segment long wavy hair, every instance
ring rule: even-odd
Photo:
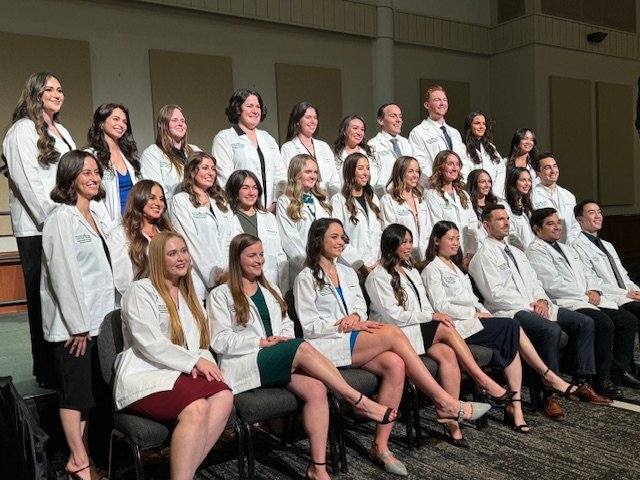
[[[436,240],[440,241],[443,236],[447,234],[451,230],[455,230],[459,232],[457,225],[453,222],[444,220],[436,223],[433,228],[431,233],[426,251],[424,266],[425,266],[434,260],[438,255],[438,245],[436,244]],[[456,254],[451,259],[457,267],[461,268],[463,257],[460,247]]]
[[[101,165],[93,155],[87,152],[79,150],[72,150],[63,154],[60,159],[58,168],[56,172],[56,183],[50,193],[50,197],[54,202],[69,205],[76,205],[78,197],[78,193],[74,182],[84,169],[84,162],[85,158],[91,158],[96,162],[101,180],[103,176],[103,170]],[[105,196],[104,189],[100,183],[97,195],[91,199],[97,201],[102,200]]]
[[[339,224],[343,229],[344,236],[344,227],[340,220],[333,218],[321,218],[313,222],[310,227],[308,235],[308,239],[306,247],[306,252],[305,267],[309,267],[312,271],[312,275],[316,283],[319,288],[324,288],[326,285],[324,274],[320,265],[320,259],[322,255],[325,236],[331,224]]]
[[[167,207],[164,195],[164,190],[161,184],[152,180],[144,179],[133,185],[129,193],[124,213],[123,212],[122,220],[125,236],[129,242],[129,256],[135,268],[135,280],[147,277],[149,273],[147,252],[149,247],[149,240],[143,233],[144,217],[143,210],[151,197],[153,187],[156,186],[161,190],[164,207],[164,211],[160,217],[155,223],[159,231],[164,231],[173,232],[174,230],[167,214]]]
[[[435,190],[435,192],[443,198],[448,205],[449,200],[444,193],[443,171],[447,160],[450,155],[455,156],[461,169],[462,165],[462,162],[459,155],[455,152],[451,150],[443,150],[438,153],[434,159],[432,167],[432,174],[429,180],[429,187]],[[462,173],[460,168],[457,178],[452,183],[453,189],[458,196],[462,207],[466,209],[468,206],[469,201],[465,189],[465,183],[462,178]]]
[[[481,164],[482,160],[479,155],[480,145],[487,152],[494,163],[500,163],[501,159],[495,147],[491,142],[491,132],[490,123],[486,115],[480,112],[474,112],[469,112],[464,121],[464,131],[465,135],[464,139],[466,146],[466,150],[469,157],[476,164]],[[477,116],[481,116],[485,118],[486,128],[484,135],[478,140],[471,132],[471,126],[473,121]]]
[[[419,174],[421,176],[421,170],[418,162],[414,157],[408,156],[399,156],[394,163],[390,177],[387,183],[386,188],[392,198],[400,204],[404,203],[403,193],[405,190],[405,184],[404,177],[412,161],[415,161],[418,166]],[[424,200],[424,190],[419,181],[416,186],[412,190],[412,194],[421,202]]]
[[[170,339],[173,344],[184,347],[186,342],[177,307],[172,298],[165,282],[166,274],[166,269],[164,261],[166,244],[170,239],[175,238],[181,239],[188,248],[182,236],[174,232],[163,231],[156,234],[149,244],[149,278],[152,284],[166,305],[168,310],[170,322]],[[192,271],[191,259],[187,274],[179,279],[178,288],[196,322],[197,327],[200,333],[199,349],[208,349],[210,344],[210,333],[209,326],[193,284],[191,272]]]
[[[118,147],[130,163],[134,169],[135,176],[140,179],[140,164],[137,146],[133,136],[132,127],[129,114],[127,107],[121,104],[113,103],[106,103],[99,106],[94,113],[92,124],[87,134],[88,147],[95,149],[95,155],[99,162],[105,170],[114,171],[109,147],[104,137],[105,135],[102,129],[104,123],[114,110],[118,108],[124,111],[127,128],[126,132],[117,142]]]
[[[507,170],[511,169],[515,167],[515,159],[520,155],[519,144],[524,138],[527,132],[531,133],[533,140],[533,148],[527,155],[527,164],[531,166],[533,159],[537,156],[536,141],[536,136],[532,129],[524,127],[517,130],[513,135],[509,155],[506,166]]]
[[[48,126],[45,120],[43,108],[42,97],[49,79],[52,78],[59,80],[55,75],[49,72],[44,71],[31,74],[27,80],[12,114],[12,124],[23,118],[27,118],[33,121],[35,125],[35,129],[38,135],[37,145],[38,153],[37,161],[43,166],[48,166],[59,161],[60,157],[60,153],[55,150],[55,139],[48,132]],[[52,122],[58,122],[59,111],[53,115]]]
[[[245,249],[254,245],[261,241],[259,238],[249,234],[239,234],[234,237],[231,242],[229,248],[229,266],[227,284],[231,293],[235,309],[235,320],[237,325],[246,326],[250,317],[250,306],[248,297],[243,291],[242,286],[243,272],[241,266],[240,258],[242,253]],[[287,306],[285,301],[271,285],[262,273],[260,276],[256,278],[257,282],[273,296],[280,306],[283,318],[287,312]]]
[[[490,175],[485,169],[475,169],[470,172],[467,178],[466,189],[468,193],[474,210],[479,220],[480,218],[481,210],[478,204],[479,195],[478,182],[480,175],[484,173],[489,177],[491,184],[493,183]],[[495,204],[499,201],[490,188],[488,195],[485,196],[485,205]]]
[[[532,187],[526,195],[522,195],[517,188],[517,182],[522,174],[525,173],[531,177],[530,173],[526,168],[518,167],[512,167],[511,169],[507,170],[505,188],[505,198],[513,213],[518,214],[524,214],[529,218],[534,210],[531,198]],[[521,197],[521,205],[518,205],[518,201]]]
[[[360,153],[353,153],[346,157],[343,166],[343,184],[341,192],[346,201],[346,206],[349,213],[349,220],[356,225],[359,221],[357,217],[357,207],[355,198],[352,193],[356,183],[356,170],[359,159],[365,159],[369,162],[368,157]],[[380,210],[373,200],[374,193],[369,181],[363,188],[363,196],[367,204],[378,220],[382,221]]]
[[[413,241],[413,237],[411,231],[405,226],[398,224],[390,224],[383,232],[381,238],[381,256],[380,265],[391,275],[391,284],[394,295],[399,305],[406,309],[407,296],[406,292],[401,285],[401,277],[396,267],[400,266],[409,269],[413,268],[411,264],[400,259],[397,253],[398,248],[405,242],[407,232]]]
[[[320,170],[316,161],[310,154],[297,154],[290,161],[288,169],[288,179],[284,194],[291,202],[287,207],[286,211],[287,215],[291,220],[296,221],[301,220],[304,214],[302,196],[304,192],[300,181],[300,177],[307,161],[313,161],[316,165],[318,172],[318,177],[316,183],[312,188],[310,192],[320,203],[325,210],[331,214],[332,208],[328,201],[326,192],[320,187],[321,177]]]
[[[315,111],[316,116],[319,118],[319,113],[317,107],[308,101],[303,101],[298,103],[293,107],[289,117],[287,130],[286,141],[292,141],[300,132],[299,122],[305,114],[308,109],[311,108]],[[314,139],[318,132],[318,127],[313,135]]]
[[[226,199],[232,211],[236,213],[239,209],[239,205],[238,196],[244,182],[247,178],[253,179],[257,187],[257,197],[254,206],[255,210],[266,211],[262,203],[261,197],[262,199],[263,190],[260,182],[255,174],[248,170],[235,170],[229,177],[225,186],[225,191]]]
[[[188,193],[190,201],[195,208],[201,205],[198,195],[195,189],[195,177],[204,158],[211,159],[215,169],[217,162],[213,156],[205,152],[194,152],[187,160],[185,167],[185,174],[181,185],[182,191]],[[216,179],[213,185],[205,191],[215,202],[217,207],[224,212],[228,211],[228,206],[226,202],[224,193],[218,182],[218,177],[216,171]]]
[[[184,167],[184,160],[174,152],[174,144],[169,130],[171,118],[175,109],[179,110],[184,116],[184,112],[180,106],[173,104],[163,106],[159,111],[156,122],[156,137],[155,144],[161,149],[165,156],[169,159],[172,166],[179,175],[183,175]],[[183,151],[187,158],[194,152],[188,143],[187,139],[188,129],[181,141],[179,150]]]
[[[333,149],[334,153],[338,158],[345,146],[345,138],[347,129],[349,126],[350,122],[356,119],[360,120],[363,124],[365,133],[358,147],[364,149],[367,156],[372,156],[372,151],[368,144],[368,140],[366,136],[366,123],[363,117],[356,114],[352,114],[343,118],[338,130],[338,136],[334,142]]]

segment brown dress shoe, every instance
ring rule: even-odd
[[[543,414],[549,418],[555,421],[563,421],[566,417],[562,408],[557,394],[553,393],[544,399],[544,405]]]
[[[573,396],[584,402],[599,405],[608,405],[612,403],[611,399],[605,396],[601,395],[594,391],[592,387],[588,383],[584,383],[578,387],[576,391],[570,393],[569,397]]]

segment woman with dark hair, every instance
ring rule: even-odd
[[[131,188],[121,223],[109,233],[107,239],[112,258],[114,281],[117,292],[116,304],[120,305],[120,299],[132,282],[148,276],[148,244],[159,231],[174,231],[168,216],[164,192],[160,184],[151,180],[140,180]]]
[[[482,227],[481,220],[482,212],[486,206],[492,205],[498,203],[498,199],[492,190],[492,179],[489,173],[483,169],[477,169],[471,171],[467,177],[466,190],[469,195],[472,205],[477,217],[478,228],[477,233],[478,244],[481,244],[487,236],[486,230]]]
[[[216,160],[205,152],[197,152],[190,156],[185,166],[185,173],[180,192],[173,197],[169,211],[171,220],[175,230],[185,238],[193,261],[193,280],[198,297],[204,301],[209,291],[224,280],[224,273],[227,269],[228,249],[230,241],[233,235],[234,223],[233,213],[226,202],[224,193],[217,180]]]
[[[367,317],[367,306],[355,272],[350,267],[337,263],[345,244],[345,237],[341,222],[333,218],[323,218],[314,222],[309,231],[305,268],[295,280],[294,289],[295,306],[306,339],[338,367],[349,366],[365,369],[383,377],[377,399],[380,403],[397,408],[402,395],[405,373],[434,403],[438,422],[444,424],[451,422],[479,418],[489,410],[489,405],[461,402],[451,396],[435,381],[407,338],[397,326],[370,321]],[[388,449],[388,441],[392,425],[378,425],[369,456],[389,473],[406,476],[406,468]]]
[[[379,241],[382,230],[382,217],[378,200],[370,183],[370,165],[368,157],[360,153],[356,153],[348,155],[343,164],[343,175],[344,181],[341,193],[332,197],[333,217],[338,219],[342,222],[349,240],[349,248],[344,251],[342,258],[364,277],[373,269],[379,260]]]
[[[42,321],[40,297],[41,258],[42,252],[42,230],[45,219],[56,206],[49,195],[55,184],[59,158],[64,153],[76,148],[69,132],[57,121],[64,101],[64,94],[60,83],[54,75],[48,72],[37,72],[28,77],[12,116],[12,124],[4,137],[3,154],[9,179],[9,202],[13,234],[15,238],[24,274],[33,363],[33,374],[40,385],[53,385],[54,381],[48,350],[42,336]]]
[[[536,143],[536,137],[533,131],[528,128],[520,128],[514,133],[511,144],[509,156],[506,161],[506,165],[507,171],[515,167],[525,168],[529,171],[534,187],[539,181],[532,165],[533,159],[537,156]]]
[[[207,456],[225,428],[233,405],[233,397],[209,349],[211,336],[208,322],[192,281],[191,270],[191,258],[184,239],[174,232],[159,232],[149,244],[149,277],[133,283],[124,296],[122,311],[124,349],[118,356],[115,363],[114,399],[116,409],[172,426],[170,450],[170,478],[176,480],[192,480],[197,468]]]
[[[281,155],[286,169],[292,157],[299,154],[308,154],[314,158],[318,164],[322,179],[320,186],[331,196],[340,191],[340,178],[337,170],[333,153],[330,146],[321,140],[314,138],[318,128],[318,110],[314,105],[306,101],[295,104],[289,118],[286,140],[281,149]]]
[[[263,244],[265,261],[263,269],[265,278],[272,284],[277,286],[280,290],[285,292],[289,290],[289,267],[286,255],[282,247],[277,221],[275,215],[265,209],[261,201],[262,189],[260,182],[254,173],[248,170],[238,170],[231,174],[226,185],[226,197],[229,205],[234,214],[234,230],[232,235],[244,233],[260,238]]]
[[[466,343],[481,345],[493,350],[492,366],[502,369],[509,389],[516,392],[505,409],[505,422],[511,425],[518,433],[527,433],[529,429],[525,422],[522,411],[520,397],[522,370],[520,356],[541,376],[544,387],[563,394],[570,392],[571,386],[550,370],[540,357],[517,321],[509,318],[494,318],[480,302],[473,292],[469,277],[459,267],[461,258],[460,251],[459,233],[455,223],[442,221],[434,225],[427,251],[427,265],[422,274],[422,279],[430,300],[434,308],[448,315],[453,320],[453,324]]]
[[[463,264],[466,267],[479,246],[478,227],[477,217],[470,197],[466,190],[461,171],[462,162],[458,154],[450,150],[443,150],[436,155],[432,168],[432,174],[429,180],[429,189],[426,196],[426,200],[432,225],[442,220],[447,220],[461,226],[462,235],[461,246],[464,257]]]
[[[307,478],[329,478],[325,466],[326,445],[329,422],[329,411],[326,392],[327,387],[352,404],[356,414],[384,423],[393,422],[397,413],[396,409],[386,408],[372,401],[348,385],[333,364],[305,341],[294,337],[294,325],[287,315],[287,307],[278,289],[272,286],[264,276],[262,268],[264,261],[262,242],[254,235],[240,234],[231,241],[229,252],[229,274],[227,282],[211,292],[207,302],[207,310],[212,327],[212,347],[220,356],[220,367],[235,394],[261,387],[287,387],[304,401],[302,418],[309,440],[311,452]]]
[[[289,277],[292,281],[304,266],[309,228],[314,220],[332,216],[332,208],[328,201],[326,192],[320,188],[319,183],[321,179],[317,162],[314,158],[307,154],[301,154],[293,157],[290,162],[288,170],[288,181],[284,194],[278,198],[277,213],[276,218],[278,223],[282,245],[289,262]]]
[[[466,146],[466,150],[472,169],[483,169],[491,178],[493,185],[493,194],[498,197],[503,198],[506,173],[506,166],[505,162],[501,157],[496,148],[491,142],[490,128],[487,124],[487,120],[485,115],[479,112],[471,112],[466,117],[464,123],[464,139]],[[467,175],[467,184],[471,183]]]
[[[123,105],[112,103],[106,103],[97,108],[93,117],[93,122],[87,134],[88,143],[87,150],[95,156],[103,168],[104,173],[102,184],[106,194],[104,202],[111,225],[115,226],[120,220],[124,211],[131,188],[141,176],[137,148],[133,135],[128,109]]]
[[[185,119],[183,110],[177,105],[165,105],[159,110],[156,122],[156,137],[155,144],[150,145],[143,153],[140,160],[142,177],[156,181],[163,187],[166,197],[166,203],[170,204],[171,197],[178,192],[183,178],[184,166],[187,159],[191,154],[200,150],[197,146],[189,144],[187,140],[187,123]]]
[[[233,93],[225,110],[228,120],[232,124],[231,128],[220,131],[214,138],[212,146],[212,152],[218,163],[218,172],[221,185],[225,185],[233,171],[243,169],[255,172],[260,181],[263,191],[261,200],[268,211],[274,214],[276,207],[276,200],[284,187],[286,180],[285,169],[277,142],[270,134],[256,127],[266,118],[267,110],[259,93],[252,89],[245,88],[237,90]]]
[[[380,173],[380,169],[376,159],[374,157],[366,136],[366,124],[363,117],[356,114],[352,114],[343,118],[338,130],[338,135],[333,146],[333,152],[337,171],[340,176],[342,175],[342,165],[347,156],[353,153],[360,153],[365,155],[369,158],[370,164],[372,184],[376,184]],[[340,178],[341,184],[344,179]]]
[[[436,313],[430,303],[420,277],[418,270],[412,267],[412,239],[410,229],[398,224],[392,224],[385,229],[381,238],[382,257],[380,263],[368,277],[364,285],[371,300],[370,311],[370,318],[375,321],[398,326],[408,338],[417,354],[425,354],[439,363],[438,375],[444,389],[454,398],[458,398],[460,394],[460,372],[458,360],[480,388],[499,404],[505,403],[513,393],[505,389],[492,380],[476,363],[470,350],[454,327],[452,318],[446,313]],[[445,427],[445,435],[456,446],[467,448],[470,447],[463,438],[457,422],[449,422]]]
[[[514,167],[507,172],[506,191],[505,199],[502,203],[509,214],[510,222],[509,244],[519,248],[524,251],[534,240],[535,236],[531,228],[529,220],[534,209],[531,201],[532,179],[530,171],[526,168]]]
[[[403,225],[411,231],[412,238],[416,239],[413,251],[413,258],[417,261],[423,260],[429,234],[431,229],[424,190],[420,182],[421,170],[418,162],[414,157],[402,156],[395,161],[390,178],[387,184],[387,192],[381,199],[381,209],[385,227],[391,224],[396,223]]]
[[[43,244],[41,294],[44,339],[49,342],[56,379],[60,420],[71,455],[65,467],[70,478],[88,479],[91,467],[85,436],[89,411],[99,400],[100,370],[95,339],[105,316],[114,309],[114,285],[108,249],[97,221],[93,201],[105,197],[101,185],[102,167],[91,154],[73,149],[61,157],[56,174],[56,184],[50,195],[53,201],[60,204],[46,219],[43,230]]]

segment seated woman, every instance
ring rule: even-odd
[[[411,231],[412,238],[416,239],[413,254],[414,260],[418,261],[423,260],[428,238],[431,228],[423,186],[419,183],[421,172],[418,161],[414,157],[402,156],[395,161],[387,187],[387,192],[382,198],[380,202],[385,227],[395,223],[403,225]]]
[[[232,235],[246,233],[260,238],[263,243],[265,256],[264,275],[271,284],[277,285],[280,290],[286,292],[289,288],[289,267],[286,255],[283,250],[278,227],[275,215],[265,209],[262,203],[262,187],[256,175],[248,170],[237,170],[229,177],[225,189],[226,197],[229,205],[234,214],[234,231]]]
[[[282,246],[287,256],[289,263],[289,278],[293,280],[303,267],[306,253],[305,252],[309,228],[314,220],[331,216],[332,210],[325,191],[320,188],[320,176],[318,164],[314,158],[306,154],[300,154],[293,157],[290,162],[288,169],[288,179],[284,194],[277,199],[277,218]]]
[[[233,213],[227,205],[222,189],[217,182],[216,160],[206,152],[197,152],[190,156],[185,166],[185,173],[180,193],[173,196],[170,209],[170,217],[173,225],[177,232],[183,235],[189,247],[193,261],[194,284],[199,298],[203,301],[212,288],[223,281],[224,273],[227,269],[228,247],[233,234]]]
[[[149,418],[158,422],[175,425],[171,438],[170,463],[171,480],[192,479],[196,471],[224,430],[233,405],[233,396],[209,350],[210,340],[209,326],[191,277],[191,258],[184,239],[174,232],[158,232],[149,244],[149,277],[135,282],[126,292],[122,304],[124,350],[117,356],[114,386],[115,406],[117,410]]]
[[[345,246],[345,236],[341,221],[331,218],[324,218],[314,222],[310,228],[305,268],[295,280],[294,295],[297,314],[300,320],[305,338],[338,367],[351,366],[365,369],[383,378],[377,399],[380,403],[397,408],[402,396],[405,373],[419,388],[431,398],[435,406],[437,421],[444,424],[452,422],[479,418],[489,410],[490,405],[457,401],[435,381],[407,338],[397,326],[368,321],[366,303],[355,272],[349,267],[336,262]],[[392,425],[378,425],[370,454],[371,459],[382,466],[388,472],[398,475],[407,475],[406,467],[389,452],[388,442]]]
[[[359,271],[362,277],[366,277],[379,261],[380,255],[379,247],[382,230],[382,219],[378,200],[370,183],[370,163],[368,157],[360,153],[349,154],[343,165],[343,175],[344,181],[341,193],[332,196],[333,217],[339,219],[343,223],[346,233],[350,240],[350,248],[343,252],[343,260]]]
[[[534,240],[535,236],[530,225],[530,218],[534,209],[531,201],[532,177],[529,169],[518,167],[514,167],[508,171],[507,175],[505,199],[502,203],[507,211],[510,221],[509,244],[519,248],[524,251]]]
[[[435,360],[440,366],[438,374],[444,389],[454,398],[458,398],[460,393],[460,371],[458,365],[458,359],[464,368],[480,387],[497,403],[502,404],[513,394],[502,387],[485,374],[475,361],[472,354],[462,338],[455,330],[451,317],[446,313],[435,313],[428,299],[417,269],[412,268],[411,254],[413,247],[411,233],[406,227],[393,223],[384,230],[381,240],[382,259],[380,263],[368,277],[364,285],[371,300],[370,311],[370,318],[386,324],[397,325],[408,338],[417,354],[425,354]],[[455,446],[470,448],[463,438],[458,423],[452,421],[445,426],[445,434]]]
[[[288,318],[286,305],[278,290],[270,284],[263,274],[263,266],[265,262],[262,241],[253,235],[239,234],[231,241],[229,255],[229,274],[227,282],[211,292],[207,302],[207,310],[212,327],[212,346],[220,356],[220,366],[235,394],[259,387],[287,387],[304,401],[303,423],[309,438],[311,455],[307,478],[328,478],[325,459],[329,414],[325,385],[352,404],[356,414],[384,423],[393,422],[397,413],[396,409],[386,408],[365,397],[346,383],[334,365],[304,340],[294,338],[293,322]]]
[[[461,259],[458,227],[451,222],[441,221],[434,226],[427,251],[427,265],[422,274],[422,279],[434,308],[449,315],[454,321],[455,327],[467,343],[481,345],[494,350],[492,364],[499,368],[503,368],[508,387],[515,392],[505,410],[505,423],[512,425],[514,430],[521,433],[527,433],[529,429],[525,422],[521,407],[520,396],[522,370],[520,356],[542,377],[543,385],[548,389],[564,394],[573,391],[578,387],[572,387],[550,370],[537,353],[531,342],[515,320],[504,318],[493,318],[486,308],[479,302],[473,291],[469,277],[459,269]]]
[[[492,183],[492,178],[486,170],[482,169],[475,169],[470,172],[468,176],[465,188],[470,198],[473,209],[476,214],[478,226],[477,231],[477,238],[478,244],[481,244],[487,236],[486,230],[482,227],[481,218],[482,212],[485,207],[497,203],[498,199],[493,192]]]

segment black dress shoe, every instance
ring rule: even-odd
[[[620,399],[623,395],[623,391],[614,384],[607,378],[601,381],[597,380],[594,383],[593,387],[595,391],[601,395],[607,396],[612,399]]]
[[[626,371],[622,376],[616,383],[622,386],[634,389],[640,389],[640,379],[634,375]]]

